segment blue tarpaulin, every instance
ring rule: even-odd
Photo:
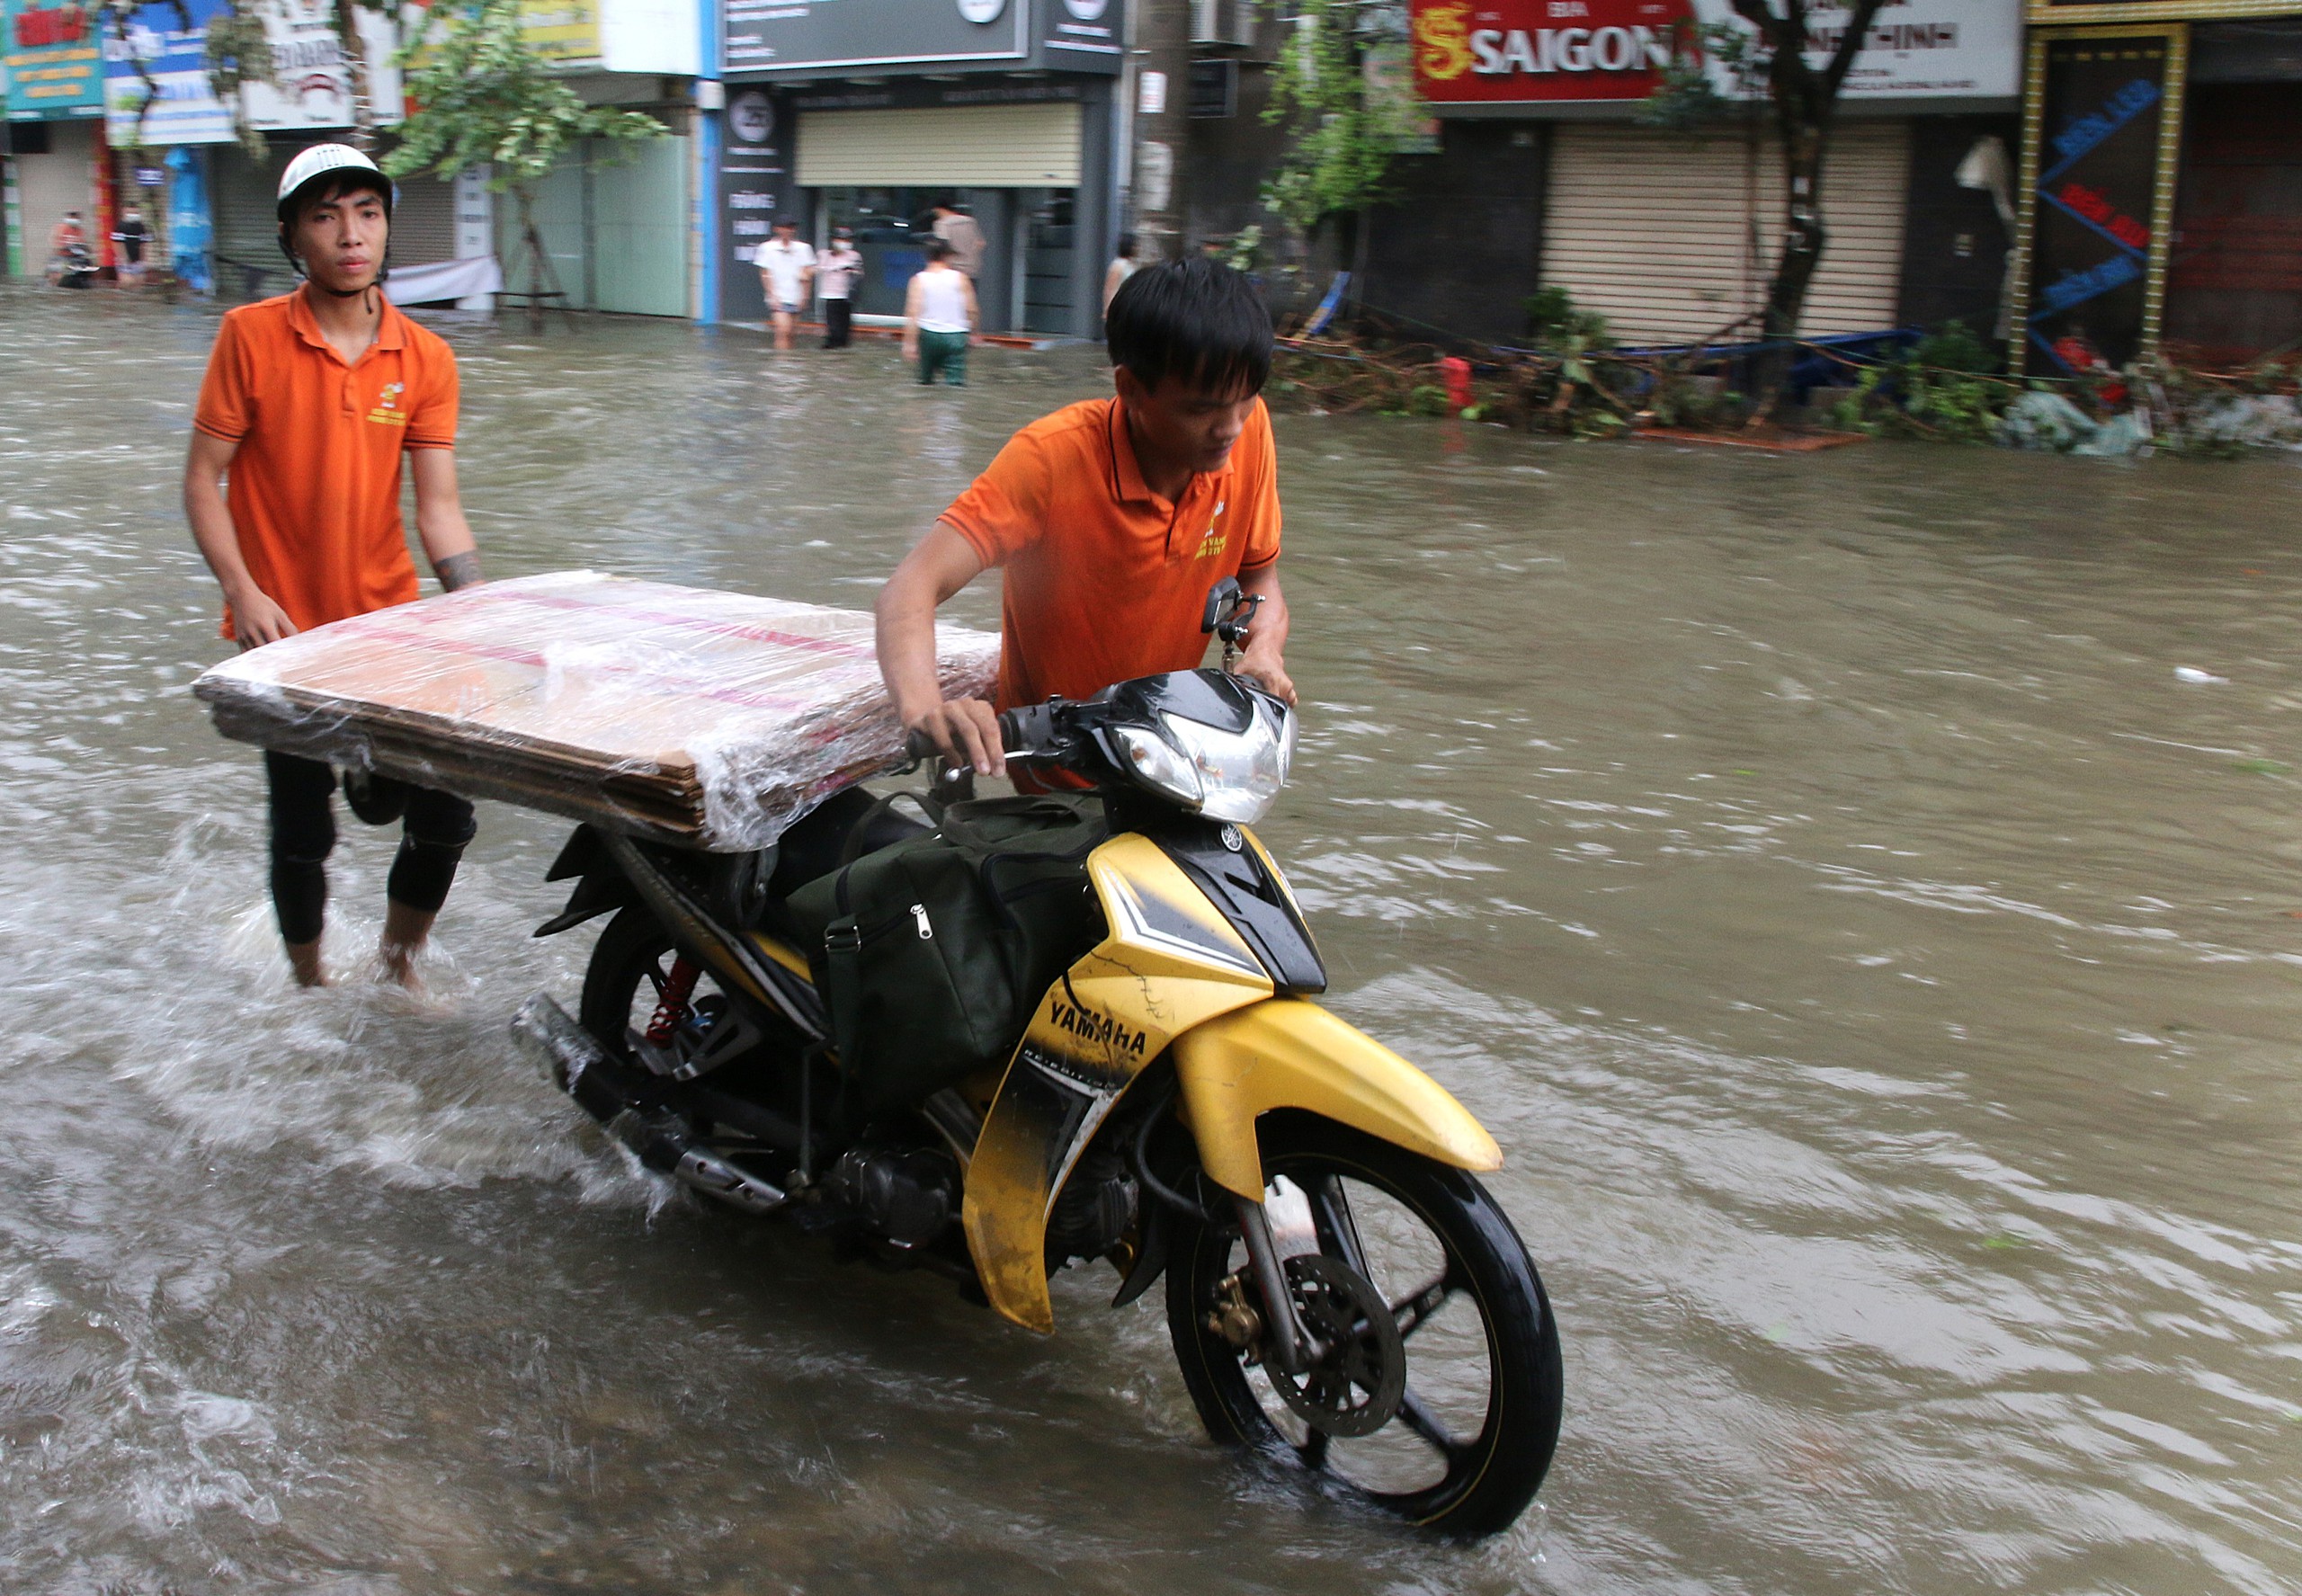
[[[173,272],[198,293],[211,293],[214,288],[212,257],[214,230],[201,151],[179,145],[168,150],[165,163],[171,173],[169,223]]]

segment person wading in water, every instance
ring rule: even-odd
[[[367,156],[344,145],[319,145],[296,156],[282,175],[278,201],[279,240],[306,281],[288,294],[233,310],[225,317],[200,394],[184,481],[184,504],[196,543],[224,592],[223,634],[250,649],[309,628],[415,600],[419,588],[398,509],[403,454],[414,483],[418,533],[442,587],[451,592],[483,580],[473,537],[460,504],[453,452],[460,396],[456,361],[446,343],[393,308],[379,288],[389,233],[393,185]],[[455,796],[349,772],[345,795],[371,824],[403,820],[403,837],[390,871],[380,954],[387,974],[406,985],[475,829],[472,805]],[[325,862],[335,841],[331,767],[308,759],[269,752],[272,897],[298,983],[325,984],[320,946],[326,894]]]
[[[1077,403],[1022,428],[898,566],[877,599],[877,655],[904,726],[928,736],[945,754],[989,776],[1004,770],[996,712],[1059,695],[1082,700],[1120,680],[1200,666],[1209,644],[1200,627],[1209,586],[1235,575],[1246,594],[1263,596],[1239,669],[1291,704],[1297,696],[1282,660],[1289,618],[1277,577],[1280,522],[1271,428],[1260,392],[1269,374],[1273,334],[1265,308],[1244,275],[1215,261],[1191,260],[1140,269],[1114,295],[1106,321],[1117,397]],[[1004,567],[1001,666],[995,702],[941,698],[932,622],[937,607],[992,566]]]

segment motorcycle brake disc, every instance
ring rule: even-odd
[[[1308,1425],[1329,1435],[1349,1438],[1370,1435],[1395,1417],[1405,1392],[1405,1352],[1396,1315],[1375,1286],[1338,1261],[1321,1254],[1302,1254],[1288,1258],[1284,1264],[1299,1321],[1326,1351],[1301,1377],[1291,1376],[1266,1360],[1265,1370],[1281,1401]]]

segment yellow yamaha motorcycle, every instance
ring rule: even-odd
[[[577,885],[544,936],[611,912],[591,959],[576,1017],[540,994],[514,1022],[560,1083],[646,1165],[736,1209],[788,1218],[854,1255],[932,1270],[1022,1328],[1052,1332],[1049,1271],[1104,1259],[1120,1275],[1114,1306],[1134,1301],[1164,1276],[1167,1324],[1186,1386],[1211,1436],[1421,1527],[1467,1537],[1505,1529],[1533,1498],[1550,1463],[1562,1413],[1560,1345],[1542,1283],[1522,1242],[1474,1172],[1500,1167],[1497,1145],[1430,1076],[1311,1001],[1326,985],[1320,956],[1286,878],[1251,829],[1283,786],[1295,737],[1292,711],[1248,680],[1207,669],[1128,681],[1087,701],[1056,701],[1002,717],[1009,761],[1100,795],[1102,816],[1076,860],[1079,941],[995,1061],[912,1104],[873,1099],[843,1066],[825,984],[840,937],[933,940],[941,910],[915,902],[884,924],[821,932],[791,908],[810,882],[936,834],[856,789],[836,795],[762,853],[708,856],[579,827],[551,872]],[[1209,600],[1209,629],[1237,638],[1236,587]]]

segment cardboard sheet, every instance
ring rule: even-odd
[[[205,673],[193,686],[226,736],[462,793],[535,807],[665,842],[724,851],[763,848],[828,795],[898,760],[904,737],[878,673],[869,613],[574,571],[495,582],[322,627],[242,655]],[[996,637],[943,623],[938,629],[939,666],[947,695],[990,695],[999,659]]]

